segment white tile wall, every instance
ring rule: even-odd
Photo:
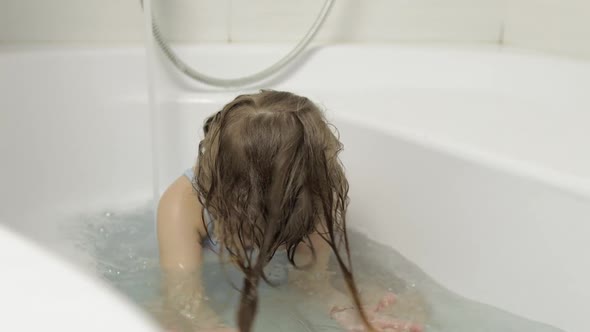
[[[228,40],[229,32],[229,19],[228,15],[230,8],[230,0],[152,0],[153,6],[153,12],[164,36],[169,40],[184,42],[201,41],[205,41],[224,42]]]
[[[320,40],[335,42],[349,42],[370,41],[377,42],[417,40],[422,41],[485,41],[496,42],[499,38],[505,10],[505,0],[336,0],[333,10],[319,36]],[[279,41],[299,39],[313,22],[323,4],[323,0],[257,0],[232,0],[230,39],[237,41]]]
[[[107,42],[140,41],[144,33],[143,22],[139,5],[139,0],[42,0],[0,0],[0,42],[59,42],[63,41],[72,42]]]
[[[416,40],[427,41],[496,41],[499,35],[505,0],[337,0],[334,9],[318,38],[325,41],[339,42]],[[308,29],[322,6],[323,0],[154,0],[154,13],[168,39],[179,41],[235,41],[239,42],[258,41],[269,42],[297,40]],[[116,41],[142,41],[144,29],[138,0],[55,0],[47,1],[25,0],[0,0],[0,42],[75,41],[107,42]]]
[[[289,41],[299,39],[307,30],[312,23],[323,4],[323,0],[258,0],[254,1],[250,0],[231,0],[230,23],[231,21],[230,34],[230,39],[237,42],[248,41]]]
[[[139,0],[56,0],[46,1],[24,0],[0,0],[0,42],[124,42],[128,41],[139,42],[143,40],[145,29]],[[228,24],[229,0],[153,0],[154,12],[164,34],[171,39],[179,41],[226,41],[228,37]]]
[[[568,54],[590,56],[590,0],[336,0],[333,10],[318,37],[320,41],[331,42],[451,41],[472,42],[503,42],[510,45],[534,48]],[[153,0],[156,17],[165,36],[170,40],[188,42],[202,41],[225,42],[281,42],[298,40],[313,22],[324,0]],[[138,0],[0,0],[0,42],[141,42],[144,36],[143,19]]]
[[[504,40],[506,44],[537,49],[571,55],[590,57],[590,0],[510,0],[507,13],[506,27]]]

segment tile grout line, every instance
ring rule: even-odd
[[[228,0],[228,4],[226,16],[227,32],[227,37],[226,42],[228,43],[232,43],[232,18],[233,4],[233,0]]]

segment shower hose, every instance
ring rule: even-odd
[[[166,56],[177,69],[189,77],[197,81],[213,86],[227,88],[237,88],[247,86],[260,81],[269,77],[280,71],[300,55],[313,39],[321,27],[333,6],[334,0],[326,0],[321,10],[313,24],[301,40],[295,46],[292,50],[279,60],[267,68],[250,75],[231,79],[219,78],[204,74],[193,68],[184,62],[170,47],[163,37],[159,27],[155,19],[152,14],[152,32],[155,39],[160,48]],[[141,0],[141,5],[143,9],[143,0]]]

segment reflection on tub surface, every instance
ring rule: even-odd
[[[465,299],[447,290],[433,281],[418,268],[391,248],[378,244],[355,232],[350,232],[351,248],[355,274],[363,298],[369,303],[385,292],[395,292],[398,296],[396,302],[385,313],[401,319],[423,323],[426,332],[557,332],[561,330],[524,319],[492,307]],[[103,213],[80,216],[64,223],[64,231],[77,248],[91,257],[91,269],[157,319],[166,320],[159,289],[161,274],[159,268],[153,209],[146,207],[135,210]],[[332,320],[319,299],[292,286],[293,281],[289,284],[273,287],[263,283],[260,288],[260,306],[255,325],[255,331],[343,331],[336,322]],[[239,272],[228,265],[221,265],[214,253],[205,250],[203,277],[208,303],[229,325],[233,325],[239,292],[231,284],[241,287],[242,282]],[[283,270],[289,268],[287,262],[280,257],[271,268],[281,274]],[[344,287],[336,267],[332,263],[333,281],[337,288]]]

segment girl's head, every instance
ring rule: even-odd
[[[354,298],[359,302],[351,271],[345,225],[345,216],[348,200],[348,184],[338,157],[342,145],[332,131],[318,107],[308,99],[288,92],[264,90],[256,94],[239,96],[206,121],[204,128],[205,136],[200,143],[195,186],[202,204],[216,221],[214,231],[224,250],[245,274],[241,303],[238,315],[238,325],[242,331],[249,331],[257,309],[257,287],[261,278],[267,280],[263,270],[279,247],[286,248],[289,259],[294,266],[294,251],[298,245],[311,245],[308,236],[317,231],[331,246]],[[340,244],[344,245],[347,259],[345,263],[340,254]]]

